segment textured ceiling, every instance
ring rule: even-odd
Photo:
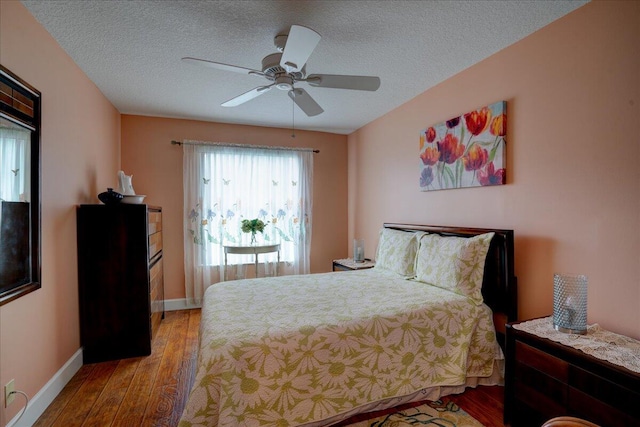
[[[22,2],[121,113],[290,128],[295,113],[295,128],[348,134],[450,77],[526,36],[586,3],[582,0],[490,1],[269,1],[262,0],[210,1],[163,0],[159,1],[31,1]],[[325,110],[320,116],[306,117],[283,91],[273,90],[237,107],[223,108],[221,103],[266,82],[262,78],[191,65],[181,61],[182,57],[189,56],[261,70],[261,58],[276,51],[272,41],[275,35],[287,32],[292,24],[304,25],[320,33],[322,38],[307,63],[307,73],[373,75],[381,77],[381,87],[376,93],[313,87],[301,84]]]

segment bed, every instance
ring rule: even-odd
[[[393,407],[408,402],[437,399],[444,395],[463,392],[466,387],[503,384],[503,334],[505,322],[516,320],[516,281],[513,269],[513,231],[506,230],[430,226],[386,223],[381,230],[375,269],[241,280],[219,283],[206,290],[203,306],[195,380],[179,426],[324,426],[333,424],[359,413]]]

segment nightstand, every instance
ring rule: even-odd
[[[346,259],[341,259],[333,260],[333,271],[349,271],[367,269],[375,267],[375,262],[370,259],[367,259],[363,262],[355,262],[351,257]]]
[[[590,326],[586,336],[563,334],[554,330],[551,317],[507,324],[506,372],[505,377],[505,424],[513,427],[542,425],[547,419],[565,415],[579,417],[602,426],[640,426],[640,373],[635,371],[640,353],[640,342],[604,330],[596,325]],[[607,358],[612,359],[617,358],[633,364],[633,370],[610,362]],[[592,352],[598,356],[591,355],[586,352]]]

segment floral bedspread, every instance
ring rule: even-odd
[[[490,309],[485,305],[476,305],[463,296],[424,283],[404,279],[379,269],[243,280],[215,284],[206,291],[202,314],[198,363],[195,381],[179,426],[293,426],[335,417],[367,403],[410,394],[428,387],[464,384],[467,376],[488,377],[493,373],[495,359],[503,358],[497,343]]]

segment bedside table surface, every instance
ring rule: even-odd
[[[375,266],[375,262],[367,259],[363,262],[359,263],[355,262],[352,258],[347,258],[345,259],[341,259],[333,260],[334,265],[337,264],[348,268],[354,270],[371,268]]]
[[[640,341],[605,330],[597,324],[589,325],[585,335],[563,333],[554,329],[552,316],[512,324],[513,328],[572,347],[594,357],[628,369],[640,374]]]
[[[618,427],[640,426],[640,373],[613,362],[621,354],[625,354],[632,359],[638,358],[637,341],[602,329],[597,325],[589,326],[587,335],[567,334],[555,331],[551,317],[507,324],[507,345],[505,359],[505,423],[515,427],[538,427],[548,419],[565,415],[577,416],[603,426]],[[599,356],[589,354],[585,350],[590,346]]]

